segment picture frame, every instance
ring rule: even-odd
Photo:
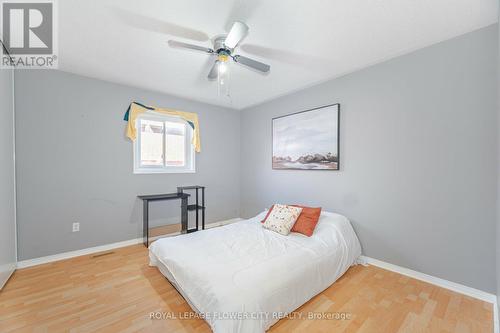
[[[340,170],[340,103],[335,103],[272,118],[272,170],[325,170],[336,171]]]

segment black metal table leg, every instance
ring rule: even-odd
[[[144,244],[148,249],[149,245],[149,200],[143,200],[143,236]]]
[[[199,191],[197,187],[196,189],[196,213],[195,211],[196,217],[196,230],[200,229],[199,228],[199,207]]]
[[[202,230],[205,230],[205,198],[205,189],[206,188],[202,187],[202,219]]]
[[[188,208],[187,210],[188,202],[187,197],[185,197],[181,199],[181,233],[186,233],[188,229]]]

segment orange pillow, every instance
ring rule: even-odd
[[[294,225],[291,230],[291,232],[295,232],[303,234],[309,237],[312,235],[317,224],[321,213],[322,207],[315,208],[298,205],[291,205],[293,206],[302,208],[302,211]]]

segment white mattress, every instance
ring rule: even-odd
[[[313,235],[309,237],[295,233],[285,236],[262,228],[260,221],[265,216],[265,211],[254,218],[228,225],[194,233],[161,239],[150,245],[150,265],[159,267],[160,271],[172,282],[194,310],[203,315],[215,333],[257,333],[266,331],[285,314],[293,311],[336,281],[356,260],[361,254],[360,244],[347,218],[338,214],[323,212]]]

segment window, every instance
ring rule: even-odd
[[[193,130],[187,122],[179,118],[170,116],[151,114],[140,115],[136,122],[137,130],[137,138],[134,144],[134,173],[182,173],[195,172],[195,164],[194,166],[195,155],[194,148],[191,142],[193,134]]]

